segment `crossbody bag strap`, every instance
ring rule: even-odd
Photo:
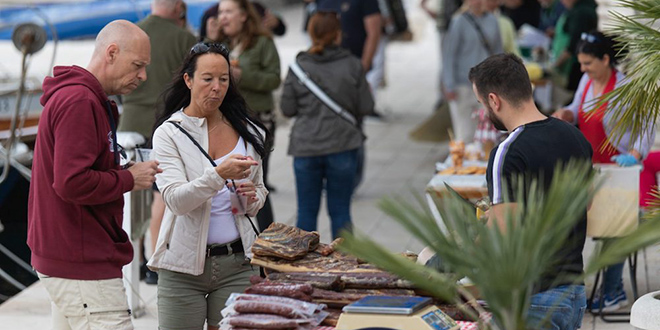
[[[483,45],[486,49],[489,55],[493,55],[493,51],[490,44],[488,42],[480,26],[473,16],[472,15],[468,13],[464,13],[464,15],[473,26],[476,30],[480,37],[481,41]]]
[[[337,103],[330,97],[315,83],[312,80],[309,76],[300,66],[295,60],[290,66],[291,71],[294,73],[301,83],[305,86],[322,102],[335,113],[343,119],[349,122],[356,127],[358,126],[358,122],[356,118],[349,112]]]
[[[170,121],[167,122],[177,127],[180,131],[186,135],[211,163],[213,167],[216,167],[217,165],[213,159],[202,147],[190,134],[190,133],[177,123]]]
[[[193,142],[195,146],[199,149],[210,162],[215,168],[217,165],[213,159],[201,146],[190,134],[190,133],[177,123],[170,121],[167,122],[175,126]],[[259,235],[259,231],[254,224],[251,218],[246,214],[245,215],[246,217],[250,223],[254,232],[257,236]],[[235,185],[234,180],[231,180],[232,184],[235,188]]]

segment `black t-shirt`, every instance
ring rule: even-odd
[[[544,190],[548,191],[554,173],[555,167],[558,163],[564,164],[571,160],[578,160],[591,161],[593,151],[589,143],[577,128],[563,121],[553,118],[548,118],[541,121],[533,122],[519,127],[512,131],[508,138],[491,151],[487,172],[487,177],[489,196],[493,204],[500,204],[506,202],[516,202],[516,185],[511,182],[523,174],[524,182],[523,187],[528,188],[532,180],[536,179]],[[582,255],[586,234],[586,208],[583,215],[569,236],[566,245],[559,252],[560,264],[547,271],[537,288],[538,292],[547,290],[551,287],[566,284],[571,284],[573,275],[580,275],[583,270],[583,260]],[[522,195],[527,197],[527,191]]]
[[[329,11],[336,11],[341,17],[342,39],[341,46],[350,50],[352,54],[359,58],[362,58],[363,49],[367,36],[364,24],[364,18],[374,14],[380,13],[378,0],[318,0],[318,10]]]

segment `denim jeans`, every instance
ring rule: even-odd
[[[317,230],[317,218],[320,207],[322,192],[325,186],[328,211],[331,221],[332,238],[337,238],[342,229],[351,230],[350,204],[357,171],[357,149],[322,156],[294,157],[294,169],[296,181],[298,212],[297,226],[303,230],[312,231]]]
[[[609,266],[604,273],[602,280],[601,288],[603,289],[605,295],[612,297],[623,290],[623,285],[622,276],[625,260],[621,262]],[[606,247],[616,241],[615,239],[603,239],[603,247]]]
[[[624,265],[624,261],[619,263],[615,264],[608,267],[604,274],[602,285],[603,285],[604,294],[612,297],[623,290],[623,285],[622,276]]]
[[[572,330],[580,328],[586,307],[586,297],[584,285],[566,285],[547,290],[536,294],[531,297],[531,305],[527,316],[528,328],[538,330]]]

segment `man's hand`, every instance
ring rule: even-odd
[[[263,18],[262,19],[262,23],[265,28],[269,30],[271,30],[279,25],[280,21],[279,20],[271,11],[267,9]]]
[[[154,160],[153,161],[139,162],[135,164],[128,168],[128,171],[132,174],[134,181],[134,185],[132,191],[137,191],[151,188],[155,180],[155,174],[162,173],[162,169],[158,168],[159,162]]]
[[[251,172],[251,166],[257,166],[259,163],[248,156],[247,157],[239,154],[232,154],[214,169],[222,178],[227,179],[239,180],[248,178]]]
[[[565,109],[561,109],[556,111],[552,114],[552,117],[565,121],[569,123],[573,123],[574,119],[574,115],[572,111]]]

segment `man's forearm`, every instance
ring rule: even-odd
[[[371,15],[365,18],[364,22],[367,35],[363,49],[361,61],[365,72],[369,71],[371,69],[374,56],[378,46],[379,41],[381,36],[382,22],[380,13],[379,14]]]

